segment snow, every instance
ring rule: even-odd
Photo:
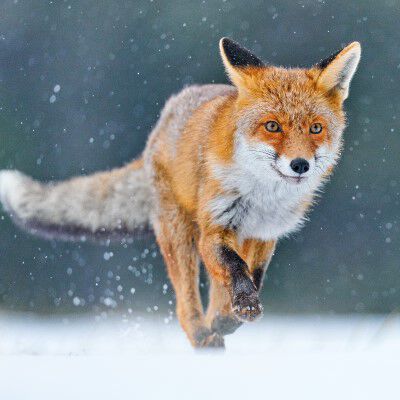
[[[110,318],[76,317],[47,319],[29,316],[3,315],[0,319],[0,355],[1,397],[8,400],[21,399],[105,399],[118,398],[151,399],[159,398],[168,399],[232,399],[259,396],[274,399],[372,399],[390,397],[397,392],[397,375],[400,351],[400,318],[396,315],[385,317],[288,317],[269,315],[261,322],[243,327],[235,334],[226,338],[227,351],[223,352],[192,351],[175,320],[167,325],[162,320],[145,317],[116,317]]]

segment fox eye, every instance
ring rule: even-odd
[[[310,126],[310,133],[313,134],[318,134],[322,132],[322,128],[323,129],[321,124],[319,123],[315,123]]]
[[[265,125],[266,130],[270,132],[281,132],[282,130],[280,125],[275,121],[268,121]]]

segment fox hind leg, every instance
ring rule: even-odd
[[[169,277],[172,283],[176,297],[176,311],[178,319],[192,345],[197,348],[208,347],[224,347],[223,337],[219,334],[212,331],[206,326],[199,288],[199,273],[200,259],[196,245],[198,237],[197,229],[189,215],[177,204],[170,188],[168,175],[160,165],[155,165],[157,173],[154,184],[157,201],[156,213],[152,219],[154,232],[166,265]]]
[[[184,214],[176,208],[175,211],[171,211],[171,206],[168,206],[169,212],[163,214],[154,225],[157,239],[167,267],[168,273],[176,294],[176,308],[177,316],[181,325],[188,337],[194,347],[223,347],[223,339],[218,333],[214,332],[207,328],[205,322],[198,284],[199,280],[199,258],[195,244],[194,230]]]

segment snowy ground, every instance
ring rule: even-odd
[[[270,399],[369,399],[398,398],[399,390],[397,382],[400,363],[400,317],[396,315],[375,317],[287,317],[267,315],[261,322],[243,327],[235,334],[226,338],[226,353],[199,353],[192,350],[176,323],[163,324],[163,320],[151,320],[147,317],[125,320],[121,317],[106,321],[96,321],[92,318],[46,320],[25,316],[0,315],[0,400],[70,399],[151,399],[156,398],[173,399],[248,398],[252,395]]]

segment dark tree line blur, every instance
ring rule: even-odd
[[[392,312],[400,302],[399,194],[398,151],[400,147],[399,90],[400,57],[399,4],[396,0],[348,2],[344,0],[312,1],[215,0],[199,1],[168,0],[54,1],[32,0],[28,2],[3,0],[0,7],[0,168],[16,168],[41,180],[60,179],[121,165],[140,153],[166,99],[186,85],[194,83],[227,82],[217,51],[220,36],[230,36],[254,51],[265,60],[279,65],[308,66],[353,40],[361,41],[363,48],[362,62],[353,82],[347,107],[349,127],[345,133],[345,148],[341,162],[305,228],[289,240],[282,240],[268,272],[264,292],[266,310],[283,312]],[[94,245],[49,242],[29,236],[15,228],[5,213],[0,213],[0,303],[3,309],[28,310],[39,312],[58,312],[119,309],[143,312],[163,312],[172,306],[173,296],[154,240],[138,241],[127,246],[98,247]]]

